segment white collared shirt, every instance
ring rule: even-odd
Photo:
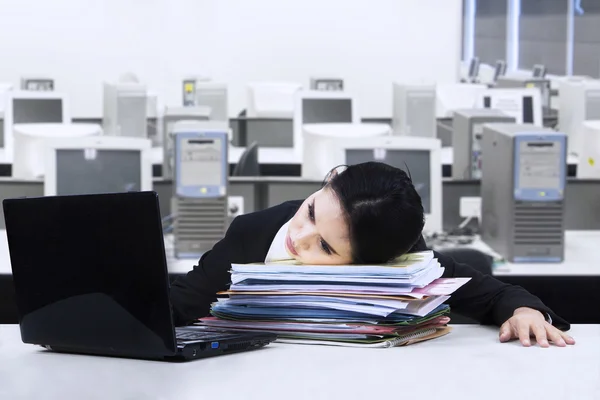
[[[272,242],[266,257],[265,259],[265,263],[287,260],[292,260],[293,258],[287,253],[285,242],[288,229],[291,219],[279,229]]]

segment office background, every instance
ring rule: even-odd
[[[329,1],[311,0],[297,1],[259,0],[173,0],[131,1],[109,0],[93,2],[58,0],[47,2],[36,0],[11,1],[1,0],[0,37],[12,39],[0,41],[1,54],[19,54],[19,57],[4,57],[0,67],[0,76],[6,81],[18,81],[23,74],[53,76],[56,90],[69,93],[73,118],[97,118],[101,116],[102,80],[113,80],[126,71],[132,71],[168,105],[181,103],[180,87],[182,76],[203,75],[228,84],[230,117],[245,107],[245,86],[250,81],[275,80],[306,82],[310,75],[336,75],[345,78],[346,89],[356,94],[360,102],[361,114],[373,117],[389,117],[391,113],[391,81],[398,80],[416,81],[423,79],[451,82],[456,80],[460,61],[462,0],[419,0]],[[278,41],[271,40],[275,31]]]
[[[102,115],[102,81],[111,81],[130,70],[157,95],[163,105],[181,104],[181,79],[191,75],[206,76],[228,85],[229,114],[234,132],[239,126],[233,119],[246,107],[246,86],[248,82],[264,80],[300,82],[307,86],[309,76],[331,76],[344,78],[345,90],[356,95],[362,120],[390,123],[392,112],[391,81],[455,83],[460,75],[460,64],[474,56],[491,65],[506,58],[509,70],[530,69],[536,63],[547,65],[549,75],[582,74],[600,78],[600,4],[583,0],[376,0],[370,2],[330,0],[294,2],[267,0],[174,0],[78,2],[73,0],[40,1],[36,0],[0,0],[0,52],[15,57],[3,57],[0,66],[0,81],[18,82],[22,76],[46,76],[54,79],[56,91],[69,94],[72,120],[100,122]],[[287,201],[304,197],[319,187],[319,182],[299,182],[281,177],[272,180],[261,178],[246,180],[233,177],[230,183],[231,195],[244,197],[246,213]],[[565,229],[600,230],[600,181],[572,179],[567,184]],[[480,195],[478,181],[457,181],[448,179],[443,182],[443,228],[450,231],[463,221],[458,212],[460,197]],[[43,182],[21,182],[8,179],[0,181],[0,198],[42,195]],[[171,214],[169,199],[172,192],[172,181],[160,179],[161,173],[155,173],[155,188],[160,194],[163,215]],[[293,173],[274,174],[264,169],[262,175],[299,175],[300,166],[295,163]],[[598,286],[597,276],[587,284]],[[279,40],[271,40],[275,31]]]

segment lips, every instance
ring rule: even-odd
[[[287,237],[286,238],[285,243],[288,250],[292,255],[297,256],[298,256],[298,254],[295,249],[293,245],[290,237],[289,234],[285,236]]]

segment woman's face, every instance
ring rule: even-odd
[[[305,200],[292,219],[289,226],[285,241],[288,254],[296,260],[306,264],[319,264],[323,265],[340,264],[350,264],[352,259],[348,228],[343,216],[342,209],[337,198],[331,189],[325,187]]]

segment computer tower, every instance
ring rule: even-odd
[[[511,76],[504,75],[506,76],[500,76],[496,81],[495,88],[538,88],[541,94],[542,106],[544,108],[550,108],[551,83],[549,79],[515,75]]]
[[[176,258],[187,258],[198,259],[224,237],[229,224],[227,191],[228,181],[228,164],[227,155],[228,131],[221,129],[205,129],[200,123],[195,127],[189,123],[180,122],[175,124],[174,132],[175,164],[172,206],[174,218],[173,230],[174,238],[174,254]]]
[[[401,135],[433,138],[437,138],[436,101],[436,86],[431,84],[411,84],[393,83],[393,120],[392,126],[394,135]]]
[[[469,179],[481,179],[481,172],[482,154],[481,143],[483,131],[483,125],[487,123],[515,123],[515,118],[507,115],[500,111],[495,109],[459,109],[454,112],[452,127],[453,160],[452,173],[453,178],[458,180]]]
[[[173,131],[175,123],[182,121],[191,121],[191,123],[201,121],[208,121],[210,118],[210,109],[207,107],[188,106],[190,107],[166,107],[164,113],[162,120],[162,133],[163,161],[162,176],[166,179],[173,179],[174,157],[174,144]],[[221,124],[225,128],[225,124]]]
[[[561,262],[564,258],[564,228],[567,136],[563,133],[527,124],[522,125],[494,123],[483,125],[483,151],[485,155],[482,166],[481,192],[482,202],[482,240],[507,260],[514,263],[542,263]]]
[[[104,111],[103,116],[103,129],[105,135],[133,137],[144,138],[148,138],[147,119],[147,103],[148,99],[146,86],[142,84],[129,82],[125,83],[120,82],[114,84],[108,83],[104,83],[103,100]]]

